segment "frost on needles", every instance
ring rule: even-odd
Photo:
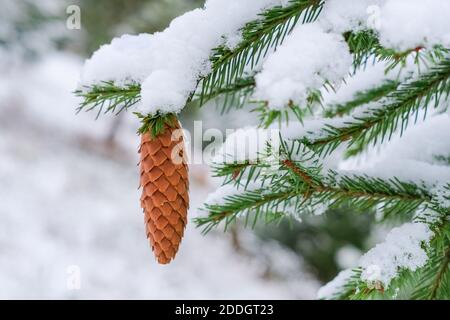
[[[302,215],[326,212],[327,208],[348,207],[361,212],[375,211],[380,220],[402,220],[404,224],[390,232],[385,241],[364,255],[354,269],[345,270],[319,292],[319,298],[352,299],[387,298],[448,299],[450,292],[450,226],[450,112],[448,107],[450,90],[450,18],[450,2],[443,0],[247,0],[208,0],[203,8],[192,11],[174,20],[166,30],[157,34],[125,35],[100,48],[85,65],[77,94],[84,98],[79,110],[95,110],[99,112],[138,111],[143,122],[155,116],[178,112],[194,102],[204,105],[208,102],[220,102],[226,112],[251,104],[262,126],[238,131],[225,144],[213,167],[215,175],[224,178],[224,186],[208,198],[204,208],[206,214],[195,221],[206,232],[219,225],[227,226],[238,220],[252,226],[259,220],[270,222],[293,216],[301,220]],[[235,153],[227,151],[233,139],[257,147],[249,153],[237,147]],[[278,129],[279,139],[268,138],[265,130]]]

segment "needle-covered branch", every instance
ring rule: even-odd
[[[450,186],[448,182],[448,144],[435,141],[447,123],[446,114],[450,92],[450,68],[448,30],[446,19],[429,20],[440,13],[442,5],[401,3],[392,8],[389,0],[379,8],[383,13],[383,27],[372,31],[366,6],[322,0],[256,1],[235,1],[221,0],[210,3],[181,17],[158,35],[124,36],[101,48],[85,65],[81,83],[88,86],[76,92],[83,100],[78,110],[118,113],[139,104],[139,112],[134,112],[142,122],[139,134],[150,133],[154,138],[174,125],[175,115],[192,102],[202,105],[211,100],[222,103],[222,112],[253,104],[261,126],[268,129],[243,130],[235,136],[278,130],[280,140],[263,138],[268,148],[255,159],[254,152],[227,141],[222,150],[238,149],[236,159],[248,160],[232,162],[225,152],[223,162],[215,167],[215,175],[225,178],[224,186],[208,198],[205,205],[206,216],[195,220],[207,232],[223,222],[225,227],[241,218],[252,225],[262,218],[268,223],[286,217],[319,214],[329,208],[348,207],[356,211],[381,213],[377,217],[394,217],[414,220],[392,230],[386,239],[362,257],[356,268],[340,275],[329,297],[347,299],[396,298],[398,288],[409,297],[434,299],[447,298],[450,286],[449,263],[450,242],[449,229]],[[430,112],[439,121],[416,136],[413,129],[403,141],[409,141],[390,154],[394,160],[382,159],[366,172],[364,166],[354,165],[355,172],[330,169],[353,165],[351,161],[343,163],[343,159],[398,136],[421,118],[431,121]],[[412,16],[405,31],[401,7],[407,12],[425,16],[435,28],[424,29]],[[251,146],[261,149],[258,136]],[[378,274],[371,274],[371,266],[379,267]],[[385,74],[378,74],[378,66],[384,67]],[[285,125],[291,118],[300,122]],[[407,290],[406,283],[412,283],[413,290]],[[370,64],[377,64],[372,68],[365,69]],[[418,165],[410,170],[410,164]]]
[[[83,99],[77,111],[79,112],[84,111],[90,111],[95,110],[97,113],[97,117],[104,113],[119,113],[130,108],[135,105],[140,101],[140,92],[141,88],[139,83],[134,83],[123,86],[117,86],[111,81],[106,81],[101,84],[94,85],[75,91],[75,95]]]
[[[260,18],[247,24],[241,31],[242,36],[242,40],[237,47],[232,49],[222,46],[215,49],[211,57],[212,68],[212,72],[202,80],[201,85],[202,86],[201,97],[206,97],[215,91],[217,87],[229,86],[243,75],[246,65],[252,69],[258,64],[261,59],[265,57],[269,50],[275,48],[282,43],[285,38],[300,20],[303,23],[308,23],[314,21],[321,12],[323,4],[323,0],[291,0],[287,6],[281,7],[274,7],[261,14]]]
[[[316,211],[323,207],[337,208],[345,205],[362,212],[375,209],[380,210],[385,217],[393,215],[407,215],[420,208],[431,206],[433,200],[432,196],[425,187],[413,183],[401,181],[395,178],[385,180],[364,175],[350,175],[331,170],[324,170],[307,148],[302,148],[302,153],[299,160],[298,148],[289,148],[284,141],[279,162],[275,164],[266,162],[262,159],[256,162],[234,163],[217,166],[215,170],[216,175],[225,177],[225,182],[229,184],[226,188],[236,185],[235,193],[230,195],[224,194],[220,196],[224,199],[219,203],[206,203],[205,208],[209,215],[196,220],[197,224],[208,230],[217,225],[223,220],[230,222],[242,215],[247,221],[252,214],[255,221],[260,217],[268,216],[272,219],[286,216],[288,212],[293,212],[298,215]]]
[[[448,53],[449,50],[439,45],[427,49],[426,51],[424,47],[420,46],[402,51],[397,51],[391,48],[383,47],[380,43],[378,36],[374,30],[369,29],[356,32],[346,32],[345,37],[350,50],[354,57],[353,64],[355,70],[366,67],[369,63],[380,62],[385,62],[387,66],[386,71],[392,70],[399,65],[405,65],[407,59],[411,54],[415,54],[415,60],[416,64],[423,63],[432,63],[443,59]]]
[[[392,254],[378,257],[380,265],[372,265],[364,267],[358,267],[352,270],[347,270],[330,283],[320,292],[321,298],[341,300],[394,299],[447,299],[450,286],[450,233],[449,212],[437,215],[435,211],[427,215],[423,214],[415,219],[414,223],[423,225],[432,235],[428,241],[421,244],[422,249],[426,257],[420,268],[397,267],[396,274],[390,281],[387,287],[376,278],[385,271],[380,268],[389,263],[396,265],[403,259],[400,255],[404,253],[398,250]],[[394,261],[385,261],[388,256]],[[398,243],[393,245],[402,246]]]
[[[416,122],[423,111],[425,117],[430,106],[437,107],[441,101],[447,101],[450,93],[450,59],[445,59],[433,67],[426,73],[421,75],[416,79],[402,84],[394,91],[390,93],[381,101],[376,102],[376,106],[369,106],[361,110],[357,109],[350,119],[345,119],[341,126],[325,125],[320,131],[320,138],[316,139],[307,138],[302,141],[320,154],[324,156],[332,152],[343,142],[348,142],[350,147],[357,145],[365,146],[389,140],[396,131],[402,134],[411,122]]]
[[[222,110],[227,112],[231,107],[238,108],[248,103],[255,89],[256,83],[253,76],[242,77],[244,67],[249,63],[251,70],[256,65],[254,60],[258,61],[266,54],[268,49],[280,45],[301,17],[304,24],[316,19],[322,8],[322,2],[315,0],[295,0],[285,7],[276,7],[268,10],[262,14],[260,19],[250,22],[242,29],[243,39],[240,45],[232,50],[222,47],[215,49],[211,57],[212,73],[198,80],[201,89],[197,95],[192,95],[190,99],[195,99],[201,104],[221,96]],[[98,117],[102,113],[114,112],[118,113],[138,104],[141,98],[141,87],[139,83],[132,83],[119,86],[110,80],[75,91],[76,95],[83,98],[79,110],[91,111],[96,109]],[[311,89],[305,105],[298,105],[292,101],[285,108],[275,109],[268,108],[266,101],[250,101],[258,105],[254,110],[258,112],[261,124],[266,128],[275,121],[288,121],[292,118],[301,122],[305,116],[313,113],[316,106],[322,105],[321,91]],[[372,44],[377,43],[377,57],[392,64],[396,64],[415,50],[409,50],[404,53],[396,53],[390,49],[384,49],[378,44],[378,40],[373,32],[365,31],[347,34],[346,39],[352,53],[354,62],[361,60],[361,56],[367,56]],[[356,96],[355,100],[344,105],[325,108],[328,117],[341,115],[364,103],[380,99],[395,90],[395,80]],[[433,48],[426,56],[440,58],[443,52]],[[324,79],[323,89],[334,90],[332,85]]]
[[[328,105],[323,113],[325,118],[330,118],[341,117],[349,114],[355,109],[366,104],[377,101],[383,98],[389,94],[396,90],[400,83],[395,80],[387,80],[375,87],[364,91],[359,91],[354,94],[353,99],[344,103]]]
[[[269,9],[262,13],[259,18],[246,24],[241,30],[242,40],[237,47],[230,49],[225,46],[221,46],[212,50],[211,60],[212,72],[198,80],[201,89],[197,97],[201,104],[219,94],[238,92],[252,84],[243,77],[244,68],[249,64],[252,68],[272,49],[277,47],[298,22],[307,23],[315,20],[320,13],[323,4],[323,0],[292,0],[285,6],[281,7],[277,6]],[[102,83],[93,85],[75,92],[84,99],[79,108],[88,111],[100,109],[99,114],[104,111],[108,112],[117,110],[121,111],[127,109],[140,101],[140,84],[136,83],[123,85],[119,85],[107,80]]]

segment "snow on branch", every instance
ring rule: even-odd
[[[220,46],[214,49],[210,59],[212,64],[212,72],[201,81],[201,97],[209,95],[214,91],[216,87],[227,86],[236,81],[246,72],[250,70],[258,69],[261,62],[267,55],[275,51],[278,46],[282,44],[285,38],[294,28],[300,22],[303,24],[309,23],[316,20],[322,10],[323,0],[290,0],[283,6],[276,6],[262,13],[258,19],[249,22],[242,28],[241,32],[242,40],[234,47]]]
[[[208,213],[206,217],[197,219],[198,225],[203,226],[208,230],[217,225],[224,219],[233,220],[240,216],[247,217],[253,214],[255,219],[268,214],[272,217],[281,217],[286,216],[286,212],[294,212],[297,216],[310,212],[316,212],[324,207],[332,208],[346,205],[363,212],[373,209],[381,210],[385,217],[393,215],[406,215],[421,208],[432,207],[433,196],[423,184],[401,181],[395,178],[383,179],[362,174],[324,169],[315,155],[307,147],[294,143],[282,141],[280,154],[274,156],[275,149],[267,148],[266,155],[270,161],[266,160],[261,152],[257,161],[239,162],[229,162],[215,168],[215,174],[226,178],[225,183],[230,184],[219,190],[219,196],[215,195],[211,199],[224,199],[219,203],[215,202],[207,203],[205,208]],[[241,186],[242,192],[237,194],[235,189],[229,185]],[[248,190],[244,187],[250,183],[253,187]],[[233,193],[228,196],[223,190]]]
[[[361,257],[359,264],[363,269],[361,277],[362,281],[373,283],[380,283],[386,289],[389,285],[392,279],[398,274],[399,270],[406,269],[411,271],[415,271],[419,268],[424,266],[428,258],[424,247],[428,247],[433,234],[428,225],[421,223],[407,223],[399,227],[394,229],[388,234],[384,243],[379,244]]]
[[[78,110],[116,113],[134,106],[142,123],[141,133],[161,126],[164,118],[180,111],[192,100],[198,99],[200,104],[215,98],[224,99],[224,110],[256,102],[262,127],[240,130],[224,144],[214,169],[216,175],[225,179],[224,186],[208,198],[205,207],[208,216],[196,218],[196,222],[207,232],[222,222],[227,226],[240,217],[253,226],[260,218],[270,222],[291,215],[295,216],[347,205],[359,211],[378,210],[385,216],[408,216],[433,212],[438,218],[417,218],[392,231],[384,242],[367,253],[360,261],[358,268],[341,273],[336,280],[321,290],[320,297],[360,298],[379,291],[388,290],[405,282],[405,275],[415,274],[423,284],[414,295],[418,297],[440,297],[445,290],[449,272],[448,218],[450,203],[450,146],[448,137],[450,82],[450,21],[444,13],[450,11],[450,2],[437,0],[247,0],[207,0],[204,8],[194,10],[174,20],[166,30],[157,34],[125,35],[102,47],[86,62],[77,94],[85,100]],[[378,267],[375,275],[370,272],[373,265]],[[294,116],[299,123],[287,122]],[[284,118],[288,124],[279,126]]]
[[[449,271],[448,267],[450,247],[450,231],[448,221],[448,214],[432,214],[433,219],[427,218],[428,212],[416,217],[414,222],[404,224],[391,230],[383,243],[377,245],[360,258],[356,268],[344,270],[334,279],[322,287],[318,293],[318,299],[360,299],[388,297],[395,299],[400,288],[407,282],[412,286],[411,298],[418,299],[445,297],[446,283]]]
[[[417,78],[402,84],[394,91],[390,92],[383,100],[363,106],[355,110],[352,115],[342,118],[340,124],[327,123],[316,132],[311,132],[304,142],[325,156],[335,150],[341,143],[349,141],[349,146],[361,144],[365,146],[390,139],[396,131],[403,133],[410,122],[415,123],[423,110],[425,116],[428,108],[437,108],[442,100],[446,101],[450,93],[450,59],[445,59],[431,68],[428,72],[421,75]]]
[[[252,70],[264,56],[269,53],[269,49],[277,47],[293,29],[300,19],[304,24],[316,20],[322,9],[322,2],[317,0],[293,0],[288,2],[280,0],[264,0],[238,1],[208,0],[203,9],[194,10],[174,20],[164,32],[154,34],[126,35],[113,40],[110,45],[103,46],[87,61],[82,73],[81,84],[87,86],[98,85],[104,81],[111,81],[119,87],[132,82],[142,84],[142,111],[154,113],[160,110],[166,112],[177,112],[183,107],[195,91],[200,80],[205,77],[202,83],[202,95],[210,95],[218,86],[229,85],[241,76],[248,64]],[[323,16],[318,22],[326,32],[345,32],[377,27],[370,24],[367,9],[370,4],[379,6],[376,18],[381,20],[380,36],[383,44],[402,49],[415,48],[421,46],[447,45],[449,41],[446,36],[447,19],[431,19],[441,10],[439,1],[433,1],[425,6],[420,1],[360,1],[357,6],[352,2],[331,0],[326,3]],[[400,28],[396,23],[401,20],[396,13],[402,10],[409,10],[411,15],[420,17],[433,24],[436,28],[421,28],[421,32],[409,32],[412,26],[424,25],[408,17],[408,29]],[[329,59],[318,54],[313,62],[334,63],[340,59]],[[310,44],[320,43],[319,34],[309,34],[315,40]],[[404,43],[399,43],[395,37],[400,37],[410,39]],[[311,63],[306,61],[295,70],[300,70]],[[297,37],[308,37],[308,28]],[[328,80],[325,73],[322,78],[333,82],[333,75]],[[329,49],[320,52],[342,52]],[[284,101],[294,93],[286,93]],[[259,94],[272,96],[263,90]],[[421,14],[425,8],[426,15],[418,15],[419,9]],[[301,45],[301,41],[290,41]],[[268,64],[276,64],[269,60]],[[263,71],[262,79],[266,78]]]
[[[142,113],[177,112],[183,108],[196,89],[199,79],[208,75],[211,71],[211,65],[216,72],[219,65],[228,68],[231,57],[238,57],[239,62],[244,57],[236,53],[254,47],[254,41],[259,41],[269,27],[273,28],[299,14],[298,8],[304,9],[312,5],[317,5],[319,1],[294,0],[287,3],[282,0],[252,0],[246,1],[208,0],[203,9],[196,9],[176,18],[165,31],[151,35],[141,34],[136,36],[126,35],[113,40],[111,44],[103,46],[86,62],[81,79],[81,85],[90,86],[106,81],[112,81],[119,87],[132,82],[140,83],[142,100],[140,107]],[[246,45],[242,44],[235,50],[229,49],[232,55],[228,58],[217,58],[217,52],[210,62],[211,53],[214,48],[221,48],[222,52],[242,36]],[[216,77],[213,72],[213,76],[209,78],[211,83],[222,82],[223,73],[219,73],[220,77]],[[275,8],[266,12],[262,19],[257,19],[260,13],[269,8]],[[255,20],[253,25],[243,29],[246,23]],[[283,10],[286,5],[287,11]]]
[[[293,102],[298,105],[304,105],[311,91],[321,89],[327,82],[334,87],[338,85],[347,74],[352,62],[348,47],[342,35],[338,34],[328,33],[322,30],[318,23],[297,26],[281,46],[263,63],[262,70],[256,77],[256,90],[253,98],[266,101],[271,108],[280,109]]]
[[[255,209],[260,213],[270,212],[271,216],[281,217],[290,215],[299,216],[307,212],[318,212],[327,207],[338,207],[344,205],[363,211],[375,209],[380,211],[384,218],[397,215],[406,215],[427,207],[435,210],[444,207],[450,197],[448,193],[450,177],[450,167],[433,164],[434,154],[439,151],[450,153],[450,146],[448,139],[449,115],[439,114],[432,117],[429,121],[421,123],[402,138],[396,137],[383,153],[374,157],[373,164],[350,170],[338,169],[343,158],[321,158],[307,146],[295,140],[296,135],[312,127],[311,122],[292,124],[271,135],[271,130],[252,128],[236,131],[226,142],[216,157],[215,175],[225,178],[226,187],[213,198],[225,198],[221,203],[206,203],[206,211],[211,215],[197,221],[200,225],[215,226],[224,218],[252,215]],[[240,186],[242,193],[250,182],[252,186],[249,194],[235,195],[237,189],[233,185]],[[224,191],[232,192],[233,198],[229,199]],[[279,141],[280,137],[287,139]]]

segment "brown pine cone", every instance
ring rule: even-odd
[[[140,157],[140,184],[142,188],[141,205],[144,211],[147,237],[157,260],[161,264],[168,264],[176,255],[182,238],[187,221],[187,213],[189,205],[188,189],[189,185],[187,164],[185,160],[184,140],[182,134],[172,137],[173,131],[181,128],[177,119],[172,127],[166,124],[164,132],[154,137],[148,132],[141,136]],[[175,155],[173,160],[171,154]]]

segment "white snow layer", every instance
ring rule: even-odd
[[[381,43],[382,45],[399,50],[413,49],[420,46],[430,47],[435,45],[440,44],[447,48],[450,43],[450,19],[448,18],[450,13],[450,2],[446,0],[390,0],[375,13],[379,15],[378,25],[376,26],[379,31]]]
[[[216,155],[213,159],[213,163],[241,163],[247,161],[253,162],[265,156],[267,145],[266,143],[277,144],[279,139],[279,130],[275,128],[271,130],[253,127],[247,127],[243,128],[240,128],[228,134],[225,141],[219,149]]]
[[[432,192],[439,191],[437,187],[441,182],[446,182],[450,181],[450,168],[436,161],[436,156],[450,154],[450,142],[448,138],[450,131],[450,116],[447,114],[437,114],[415,125],[411,125],[401,138],[398,133],[382,148],[374,148],[357,159],[342,162],[340,167],[346,171],[359,173],[363,173],[385,179],[391,178],[394,176],[402,180],[420,184],[424,183]]]
[[[267,58],[262,70],[256,77],[256,87],[255,98],[268,101],[270,107],[278,109],[283,108],[291,101],[301,105],[306,102],[308,95],[311,91],[320,89],[327,81],[333,84],[337,84],[345,77],[349,70],[352,62],[348,47],[342,35],[324,32],[319,24],[309,24],[307,25],[300,25],[295,28],[282,45],[278,47],[277,51]]]
[[[388,234],[384,243],[379,244],[368,252],[360,259],[359,265],[364,269],[360,279],[369,283],[380,282],[383,284],[384,288],[388,287],[392,279],[397,276],[398,272],[406,269],[412,271],[424,266],[428,258],[426,251],[423,247],[428,244],[433,235],[427,224],[421,223],[407,223],[399,227],[394,229]]]
[[[326,30],[330,30],[341,33],[352,30],[357,30],[364,29],[369,24],[369,20],[368,20],[373,9],[379,6],[385,2],[385,0],[360,0],[356,1],[352,0],[326,0],[324,6],[323,11],[318,20]]]
[[[405,270],[414,271],[424,266],[428,259],[425,248],[429,243],[434,234],[430,229],[428,225],[424,223],[406,223],[399,227],[392,229],[387,236],[385,242],[379,244],[365,254],[359,259],[358,266],[362,268],[361,280],[371,285],[381,283],[386,290],[391,282],[397,276],[400,271]],[[354,273],[351,269],[346,269],[338,274],[334,279],[318,290],[318,299],[332,299],[341,292],[344,286],[350,279]]]
[[[450,12],[450,2],[445,0],[357,0],[327,0],[319,20],[326,30],[331,30],[335,32],[342,32],[367,28],[373,29],[379,33],[382,45],[399,50],[413,49],[420,46],[431,47],[437,44],[441,44],[445,47],[450,44],[450,20],[447,16]]]
[[[348,269],[341,271],[334,279],[325,285],[320,288],[317,295],[319,300],[320,299],[331,299],[335,296],[340,293],[345,285],[350,279],[353,273],[351,269]]]
[[[81,85],[92,85],[106,80],[115,81],[118,85],[132,81],[142,83],[142,102],[140,106],[142,112],[154,113],[158,111],[167,112],[178,112],[183,108],[188,97],[196,88],[198,78],[210,71],[209,57],[212,49],[227,41],[236,37],[240,28],[248,21],[256,19],[258,14],[267,7],[284,4],[284,0],[252,0],[240,1],[218,0],[208,0],[204,8],[191,11],[173,20],[169,27],[163,31],[152,35],[144,34],[134,36],[126,35],[112,41],[111,44],[102,46],[85,64],[81,80]]]
[[[204,204],[209,205],[224,205],[227,201],[228,198],[237,195],[241,195],[244,191],[253,191],[261,187],[261,184],[256,182],[251,182],[247,184],[249,185],[244,185],[244,184],[236,186],[231,184],[223,185],[216,189],[214,192],[210,193],[204,203]]]

